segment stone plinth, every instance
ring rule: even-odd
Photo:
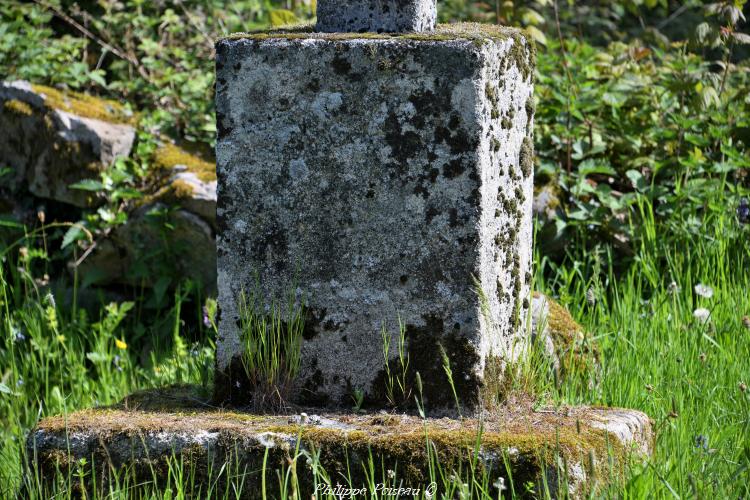
[[[238,304],[239,291],[259,288],[267,301],[282,300],[293,288],[306,303],[307,319],[302,348],[302,367],[292,400],[302,404],[350,406],[354,391],[365,391],[365,404],[384,406],[386,399],[382,328],[398,336],[399,319],[404,326],[409,357],[406,398],[413,401],[416,371],[423,382],[425,403],[432,408],[454,406],[440,351],[446,351],[461,406],[475,408],[495,391],[502,366],[523,351],[526,339],[525,324],[530,298],[532,172],[533,50],[520,31],[490,26],[468,24],[438,27],[432,34],[324,34],[299,31],[242,35],[217,42],[218,287],[221,316],[217,352],[217,398],[245,404],[249,389],[241,367]],[[389,356],[397,356],[394,340]]]
[[[430,31],[435,28],[437,15],[436,0],[317,0],[317,21],[316,30],[320,32],[414,32]]]
[[[319,453],[315,466],[335,483],[355,488],[366,487],[370,456],[376,472],[371,482],[425,489],[431,483],[427,439],[438,455],[440,469],[446,478],[460,470],[464,482],[471,459],[480,480],[486,474],[491,484],[503,476],[507,490],[522,495],[527,484],[534,484],[538,497],[548,490],[552,498],[590,498],[610,481],[620,480],[628,462],[640,460],[651,453],[653,443],[652,426],[648,417],[640,411],[583,407],[533,410],[530,404],[518,404],[511,410],[485,416],[479,436],[479,420],[434,419],[396,414],[323,414],[319,416],[252,415],[214,410],[193,396],[181,397],[172,390],[136,394],[114,408],[86,410],[63,417],[45,418],[29,436],[26,456],[34,460],[33,476],[50,482],[59,474],[76,482],[82,476],[92,485],[106,489],[118,471],[119,484],[137,485],[166,477],[171,465],[181,464],[184,476],[204,488],[209,484],[221,491],[227,484],[227,472],[231,471],[234,487],[242,492],[242,498],[261,498],[263,462],[269,499],[279,497],[277,474],[284,476],[290,465],[295,465],[301,498],[310,498],[313,491],[312,452]],[[439,481],[437,499],[446,485]],[[477,460],[472,459],[479,443]],[[385,471],[396,471],[392,478]],[[342,477],[351,477],[351,485]]]

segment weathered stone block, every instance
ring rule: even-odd
[[[435,28],[437,15],[436,0],[319,0],[317,4],[317,31],[322,32],[414,32],[429,31]]]
[[[131,123],[133,116],[117,103],[82,94],[64,93],[52,88],[34,85],[22,81],[0,83],[0,145],[0,157],[11,172],[3,181],[6,189],[14,193],[25,187],[34,195],[83,207],[97,203],[93,193],[69,188],[71,184],[88,179],[99,179],[99,173],[117,158],[129,156],[135,136],[135,130]]]
[[[175,460],[184,466],[184,473],[198,484],[231,487],[226,479],[227,471],[246,471],[241,478],[241,498],[261,498],[264,472],[268,497],[283,497],[276,481],[269,481],[295,464],[300,498],[310,498],[315,492],[309,459],[295,455],[296,450],[319,457],[315,470],[342,484],[355,488],[383,481],[422,490],[430,485],[430,461],[426,439],[434,446],[429,453],[437,453],[443,474],[457,473],[464,481],[472,467],[479,478],[486,475],[491,483],[503,476],[508,492],[512,489],[523,498],[537,498],[549,491],[551,498],[589,498],[605,492],[607,483],[621,480],[628,464],[641,462],[653,449],[652,423],[647,415],[635,410],[576,407],[533,410],[530,403],[488,415],[483,419],[438,419],[396,414],[325,414],[318,416],[254,415],[216,410],[189,392],[183,397],[173,391],[158,390],[134,395],[116,407],[81,411],[70,415],[44,418],[28,436],[26,456],[34,461],[31,471],[44,482],[52,483],[59,475],[76,480],[83,477],[105,491],[114,482],[128,477],[130,484],[150,483]],[[528,483],[535,484],[536,495],[522,493]],[[440,482],[433,498],[442,498],[444,485]],[[368,476],[370,460],[376,469],[375,477]],[[395,479],[386,475],[387,470],[397,471]],[[139,493],[136,485],[132,496]]]
[[[397,336],[400,321],[404,326],[409,359],[404,399],[414,400],[416,372],[422,377],[425,402],[433,407],[453,407],[453,396],[446,379],[441,350],[446,350],[461,405],[474,409],[496,389],[500,368],[524,350],[530,294],[532,171],[533,57],[531,43],[517,30],[469,24],[438,28],[434,33],[393,36],[293,32],[251,35],[221,40],[217,45],[218,286],[221,315],[217,357],[217,397],[239,403],[250,394],[241,369],[238,294],[258,287],[268,302],[281,299],[293,288],[306,303],[308,313],[302,349],[302,368],[293,399],[303,404],[350,405],[354,390],[364,390],[366,403],[384,405],[386,398],[382,327]],[[391,344],[390,358],[397,356],[395,342]]]

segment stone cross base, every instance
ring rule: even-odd
[[[552,498],[589,498],[604,490],[608,481],[619,481],[628,463],[638,461],[652,453],[653,437],[650,419],[640,411],[581,407],[531,410],[530,406],[514,408],[512,412],[496,414],[483,420],[478,460],[474,459],[480,421],[425,418],[394,414],[250,415],[211,409],[194,397],[175,399],[175,391],[154,391],[133,395],[115,408],[86,410],[63,417],[44,418],[28,436],[26,456],[30,458],[32,475],[44,484],[52,484],[59,475],[72,481],[71,488],[76,491],[81,477],[105,491],[119,478],[119,485],[127,478],[132,486],[165,479],[166,474],[153,474],[180,464],[185,475],[206,491],[207,484],[220,488],[231,485],[242,492],[242,498],[258,499],[263,495],[264,476],[267,496],[280,498],[277,473],[284,477],[294,464],[301,498],[337,496],[315,492],[310,457],[316,451],[320,460],[315,465],[333,482],[358,489],[372,483],[423,489],[430,487],[430,467],[426,439],[435,445],[443,475],[463,471],[460,480],[465,481],[468,468],[475,466],[487,475],[490,485],[502,477],[507,491],[523,491],[528,484],[533,484],[538,497],[548,491]],[[441,498],[445,484],[439,482],[431,497]],[[371,459],[375,469],[375,477],[367,476]],[[355,498],[372,496],[362,493]]]
[[[437,28],[434,32],[393,36],[372,34],[268,33],[224,39],[217,44],[218,287],[221,312],[217,350],[217,398],[245,405],[250,393],[241,365],[238,294],[258,288],[269,304],[295,290],[307,307],[301,370],[291,400],[308,405],[351,406],[354,393],[363,392],[365,405],[386,407],[390,401],[383,349],[383,327],[392,335],[389,371],[400,371],[396,339],[403,324],[408,365],[397,405],[415,401],[417,371],[421,377],[425,405],[454,408],[454,398],[444,368],[445,352],[461,407],[476,408],[497,392],[503,367],[526,348],[525,324],[530,302],[533,168],[532,123],[533,54],[530,42],[517,30],[482,25],[464,24]]]

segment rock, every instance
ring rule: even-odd
[[[539,188],[535,188],[534,197],[532,208],[535,216],[545,223],[555,220],[559,215],[560,200],[558,194],[558,188],[550,184],[548,184]]]
[[[195,214],[182,209],[170,208],[164,204],[157,202],[140,207],[131,214],[127,223],[115,229],[110,237],[97,243],[97,249],[81,264],[80,273],[86,281],[98,284],[120,284],[153,286],[160,278],[168,278],[173,286],[185,278],[192,279],[210,294],[215,293],[216,281],[216,256],[214,235],[208,223]]]
[[[430,31],[435,28],[437,15],[436,0],[317,0],[317,20],[316,31],[323,32],[414,32]]]
[[[216,258],[214,233],[216,220],[216,187],[215,164],[202,156],[165,140],[154,154],[154,170],[158,173],[167,173],[153,194],[146,196],[141,206],[135,209],[125,224],[116,228],[110,236],[99,241],[95,250],[84,262],[80,269],[85,280],[102,285],[108,284],[153,285],[159,278],[170,278],[173,286],[186,277],[200,283],[205,293],[216,294]],[[165,222],[170,222],[171,229],[167,228]]]
[[[267,480],[281,474],[294,462],[301,490],[299,498],[310,498],[314,490],[309,455],[314,451],[319,454],[319,464],[330,479],[351,476],[353,487],[365,486],[370,456],[376,471],[375,483],[389,479],[380,475],[391,469],[402,487],[426,488],[430,483],[426,438],[436,448],[444,475],[462,468],[464,476],[479,441],[478,460],[474,463],[479,474],[488,474],[490,484],[501,477],[519,493],[530,482],[543,495],[545,482],[552,498],[588,498],[603,490],[608,481],[619,481],[628,463],[645,459],[653,450],[652,424],[646,414],[633,410],[579,407],[535,410],[528,404],[494,412],[482,419],[483,434],[478,438],[479,421],[426,418],[397,414],[322,414],[314,426],[283,415],[257,415],[216,410],[185,388],[138,393],[113,408],[85,410],[63,417],[44,418],[27,438],[27,456],[35,459],[31,469],[44,481],[53,481],[57,474],[77,479],[82,458],[97,471],[85,470],[87,479],[95,477],[100,488],[106,488],[116,471],[121,482],[124,474],[136,475],[130,484],[153,481],[153,470],[163,470],[173,454],[185,467],[184,472],[200,484],[208,484],[210,471],[245,470],[242,498],[260,498],[262,478],[260,471],[265,460]],[[278,497],[278,482],[268,481],[270,497]],[[304,455],[292,462],[297,446]]]
[[[155,166],[169,172],[169,176],[163,187],[155,194],[154,199],[163,203],[177,206],[199,216],[215,229],[216,223],[216,216],[217,186],[215,161],[209,161],[202,155],[171,143],[166,142],[155,152]]]
[[[576,322],[567,310],[552,299],[535,291],[532,300],[532,338],[534,343],[539,346],[546,355],[554,372],[555,378],[559,384],[564,378],[575,377],[582,377],[592,383],[597,375],[599,364],[599,352],[598,347],[594,341],[581,325]]]
[[[553,183],[549,183],[539,187],[535,187],[533,205],[532,204],[535,219],[537,223],[536,243],[544,254],[553,254],[565,248],[566,241],[564,232],[565,228],[565,215],[562,209],[560,198],[560,188]]]
[[[0,135],[0,157],[12,170],[6,188],[15,193],[25,188],[36,196],[84,207],[97,204],[93,192],[71,189],[70,185],[88,179],[99,179],[99,173],[117,158],[129,156],[135,136],[135,130],[131,124],[132,116],[118,103],[76,93],[66,93],[47,87],[17,81],[0,83],[0,130],[11,132]]]
[[[416,372],[420,373],[426,403],[456,409],[443,366],[443,351],[447,355],[460,404],[472,410],[493,399],[504,364],[515,359],[529,338],[522,320],[530,301],[533,173],[532,48],[520,31],[488,25],[463,24],[439,27],[435,32],[395,36],[374,34],[286,32],[240,35],[217,42],[217,130],[219,303],[222,312],[217,347],[217,398],[245,405],[252,396],[243,368],[238,305],[240,291],[257,291],[267,307],[296,290],[308,314],[302,347],[300,375],[290,398],[308,405],[350,405],[353,391],[364,391],[366,405],[382,407],[393,403],[387,395],[382,329],[397,335],[403,323],[410,362],[400,403],[414,402]],[[395,363],[397,342],[393,342],[388,356]]]

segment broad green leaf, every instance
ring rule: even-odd
[[[64,235],[62,243],[61,248],[65,248],[74,242],[84,238],[85,237],[85,233],[79,225],[74,225],[69,228]]]
[[[96,192],[104,190],[105,186],[102,182],[91,179],[85,179],[85,180],[72,184],[69,186],[71,189],[75,189],[87,191]]]
[[[626,175],[631,181],[634,187],[639,191],[643,192],[648,188],[648,184],[645,178],[642,173],[636,170],[627,170]]]
[[[533,25],[528,25],[525,29],[528,34],[538,43],[542,45],[547,45],[547,41],[546,37],[543,32]]]

